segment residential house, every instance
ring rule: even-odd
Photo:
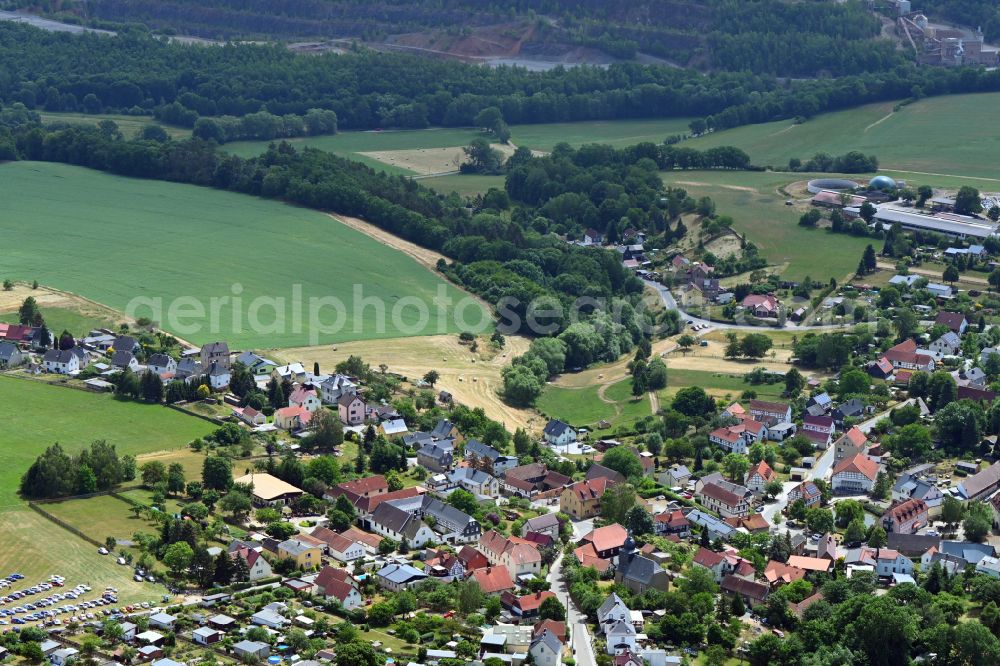
[[[753,607],[764,603],[769,595],[770,591],[770,587],[766,584],[749,579],[734,575],[730,575],[723,578],[720,586],[723,593],[730,596],[739,596],[747,607]]]
[[[460,445],[464,440],[462,433],[458,429],[449,419],[439,419],[434,428],[429,433],[434,440],[450,440]]]
[[[227,342],[213,342],[202,346],[200,353],[200,361],[203,367],[210,368],[214,364],[219,367],[229,370],[231,366],[230,351]]]
[[[234,480],[234,484],[244,484],[252,487],[252,500],[256,506],[283,506],[302,496],[304,491],[276,477],[266,473],[250,473]]]
[[[316,578],[314,584],[320,594],[328,600],[336,599],[346,611],[361,607],[364,602],[356,580],[344,569],[328,566],[323,568]]]
[[[778,299],[772,294],[763,295],[751,294],[743,298],[742,305],[745,311],[758,318],[777,318],[779,313],[780,308]]]
[[[235,417],[242,422],[252,427],[257,427],[267,423],[267,417],[261,412],[248,405],[245,407],[233,407],[232,412]]]
[[[116,337],[111,347],[115,352],[120,351],[126,351],[133,354],[137,354],[141,353],[142,349],[141,345],[138,340],[131,336],[125,335]]]
[[[406,540],[411,548],[420,548],[428,542],[436,539],[436,535],[431,529],[420,517],[409,511],[399,508],[391,502],[381,502],[374,510],[368,522],[372,530],[382,536],[398,541]]]
[[[258,641],[243,640],[233,645],[233,652],[235,656],[242,660],[249,662],[255,661],[258,662],[264,662],[270,655],[270,646],[266,643]]]
[[[556,593],[547,590],[521,596],[517,596],[510,593],[505,593],[501,595],[501,603],[516,617],[525,619],[534,617],[538,615],[540,606],[546,599],[553,598],[557,598]]]
[[[484,594],[500,594],[504,592],[510,592],[514,590],[515,586],[509,571],[506,567],[500,566],[493,566],[473,571],[471,579],[477,583]]]
[[[925,354],[918,353],[916,343],[913,339],[908,339],[892,347],[884,353],[883,357],[889,361],[894,369],[920,370],[932,373],[935,367],[935,362],[932,356]]]
[[[207,619],[207,624],[211,627],[223,632],[227,632],[239,627],[239,621],[232,617],[224,614],[217,614]]]
[[[229,547],[229,552],[231,557],[239,557],[245,561],[249,570],[249,581],[254,582],[262,579],[271,577],[273,573],[271,566],[258,550],[259,546],[248,544],[238,541],[233,541]]]
[[[228,386],[231,380],[231,372],[229,366],[225,366],[217,362],[213,362],[208,371],[209,382],[212,389],[218,391]]]
[[[56,650],[49,655],[49,659],[51,666],[68,666],[69,663],[76,660],[80,650],[73,648],[61,648]]]
[[[177,363],[171,356],[161,353],[157,353],[151,355],[147,360],[147,370],[156,374],[162,378],[167,377],[172,377],[176,373]]]
[[[546,631],[532,641],[529,650],[529,654],[532,660],[532,663],[538,666],[559,666],[562,662],[561,657],[563,646],[559,640],[553,633]]]
[[[670,468],[660,473],[657,480],[662,484],[670,488],[677,487],[682,487],[687,484],[691,477],[691,471],[684,465],[675,465]]]
[[[624,483],[627,479],[619,472],[604,466],[598,463],[592,463],[586,473],[585,480],[603,479],[611,483]]]
[[[182,380],[189,384],[193,383],[199,380],[201,376],[205,373],[205,368],[199,363],[197,359],[188,357],[189,358],[183,358],[178,362],[175,374],[175,379]]]
[[[961,346],[961,339],[958,334],[952,331],[948,331],[937,339],[931,342],[929,346],[930,351],[944,356],[957,354]]]
[[[502,476],[501,490],[507,495],[532,498],[541,493],[555,493],[568,484],[572,483],[572,479],[557,472],[549,470],[543,463],[532,463],[511,468],[505,471]]]
[[[834,467],[831,482],[832,492],[848,494],[867,494],[872,491],[880,468],[879,464],[863,454],[858,454],[841,461]]]
[[[270,376],[275,368],[278,367],[276,363],[253,352],[249,351],[245,351],[237,356],[236,361],[243,364],[255,377],[265,377]]]
[[[833,418],[838,427],[844,427],[847,419],[857,419],[863,416],[868,406],[859,398],[853,398],[841,403],[833,412]]]
[[[777,423],[788,422],[792,420],[792,413],[791,406],[785,403],[781,403],[758,400],[754,399],[749,402],[749,409],[750,415],[754,420],[766,423]]]
[[[811,415],[807,415],[803,417],[803,423],[799,432],[811,440],[817,449],[825,450],[830,446],[835,429],[835,423],[832,417],[824,415],[815,416]]]
[[[897,551],[886,548],[873,548],[864,546],[859,548],[848,550],[844,560],[845,564],[849,566],[870,566],[880,578],[890,578],[895,574],[902,574],[913,575],[914,567],[912,560]]]
[[[384,476],[380,475],[374,475],[351,481],[340,483],[327,491],[326,496],[330,499],[335,499],[342,494],[346,494],[354,503],[357,499],[364,498],[370,498],[385,495],[389,492],[388,487],[388,483]]]
[[[807,508],[814,508],[820,506],[822,499],[822,493],[813,481],[806,481],[801,483],[790,491],[788,497],[788,503],[791,504],[798,500],[802,500]]]
[[[572,427],[560,420],[554,419],[548,422],[543,431],[543,439],[550,445],[555,447],[564,446],[577,441],[577,433]]]
[[[428,575],[424,572],[408,564],[388,564],[376,573],[376,580],[381,587],[388,590],[396,592],[406,589],[427,579]]]
[[[325,528],[316,528],[310,535],[326,543],[326,550],[328,555],[337,560],[345,563],[361,558],[365,556],[365,550],[364,545],[350,538],[324,527]]]
[[[517,466],[518,462],[516,456],[508,456],[476,439],[468,439],[464,445],[464,455],[473,467],[486,471],[496,476],[500,476],[505,472]]]
[[[768,437],[767,427],[764,423],[750,419],[743,419],[737,423],[715,429],[709,435],[709,441],[732,453],[746,454],[750,445]]]
[[[673,535],[679,538],[687,538],[690,533],[690,522],[681,509],[669,509],[654,516],[654,523],[655,531],[658,536],[669,536]]]
[[[491,565],[506,568],[512,580],[523,576],[533,576],[541,573],[541,556],[535,544],[518,537],[506,537],[494,530],[488,530],[479,538],[478,549],[488,560]]]
[[[526,520],[522,529],[526,532],[535,532],[553,537],[554,539],[559,537],[561,526],[557,514],[553,513],[548,513]]]
[[[336,374],[328,377],[321,382],[319,388],[322,402],[329,405],[339,405],[340,398],[345,395],[353,395],[357,393],[358,387],[352,379],[342,374]]]
[[[74,374],[80,370],[80,358],[70,350],[65,350],[51,349],[44,354],[43,359],[43,365],[46,372],[61,374]]]
[[[951,331],[959,335],[964,334],[968,327],[968,322],[964,314],[944,311],[940,311],[935,319],[935,325],[944,325]]]
[[[747,488],[727,481],[721,480],[705,485],[696,493],[703,506],[718,513],[724,518],[736,516],[745,516],[749,514],[753,493]]]
[[[847,459],[863,453],[866,450],[868,442],[867,436],[857,427],[853,426],[839,438],[834,444],[835,449],[834,458],[835,464]]]
[[[817,407],[820,415],[828,413],[833,407],[833,401],[828,392],[823,392],[810,397],[807,403],[807,409],[813,407]]]
[[[626,543],[629,537],[628,532],[620,524],[614,523],[609,525],[591,530],[580,540],[580,544],[592,544],[598,556],[603,559],[611,559],[617,556]]]
[[[300,538],[293,537],[279,543],[277,547],[278,558],[294,560],[297,569],[304,570],[309,570],[317,567],[321,565],[322,552],[319,546]]]
[[[294,388],[288,400],[288,406],[293,407],[301,407],[312,413],[314,413],[322,407],[322,402],[315,389],[304,385],[300,385]]]
[[[749,417],[749,415],[739,402],[735,402],[731,404],[720,413],[720,417],[738,420],[742,420]]]
[[[770,560],[767,564],[764,571],[764,578],[771,587],[774,588],[803,579],[806,575],[807,571],[775,560]]]
[[[312,413],[303,407],[295,406],[290,406],[278,409],[274,413],[274,425],[278,428],[291,432],[299,431],[307,427],[311,421]]]
[[[365,423],[367,412],[367,405],[354,393],[343,393],[337,401],[339,418],[343,424],[350,426],[357,426]]]
[[[560,496],[560,510],[575,519],[580,520],[596,517],[600,512],[600,501],[609,484],[608,479],[598,478],[578,482],[566,487]]]
[[[894,369],[894,365],[885,357],[883,356],[867,365],[866,370],[870,376],[879,379],[887,380],[893,375]]]
[[[382,421],[378,427],[378,432],[388,438],[401,437],[408,433],[408,428],[403,418],[391,418]]]
[[[428,495],[424,495],[416,512],[423,517],[431,516],[434,520],[434,530],[440,534],[448,543],[471,543],[479,540],[482,533],[481,527],[476,519],[456,508]]]
[[[888,532],[894,532],[906,534],[912,534],[928,524],[928,506],[922,499],[911,499],[894,502],[883,514],[881,519],[882,527]]]
[[[768,465],[766,461],[762,460],[750,468],[746,475],[745,484],[750,490],[757,494],[764,494],[766,485],[777,477],[773,469]]]
[[[450,443],[433,441],[425,444],[417,451],[417,462],[419,466],[423,467],[432,472],[444,472],[448,470],[452,467],[454,460],[454,451]]]
[[[488,498],[498,498],[500,490],[500,483],[498,479],[486,472],[470,467],[459,467],[447,473],[448,486],[454,488],[462,488],[483,499]]]
[[[28,356],[21,351],[18,346],[12,343],[4,341],[0,343],[0,369],[14,368],[24,363]]]
[[[690,524],[699,526],[702,530],[707,531],[710,541],[720,540],[725,541],[729,539],[736,529],[726,523],[722,520],[712,515],[697,509],[687,512],[686,517]]]

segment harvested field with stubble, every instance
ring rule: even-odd
[[[439,335],[376,341],[358,341],[331,346],[284,349],[268,354],[279,361],[300,361],[308,367],[318,361],[322,371],[328,371],[351,355],[357,355],[373,365],[386,363],[389,372],[402,374],[412,381],[420,379],[429,370],[435,370],[441,375],[434,388],[435,392],[444,390],[452,394],[456,402],[472,408],[482,407],[489,417],[504,423],[509,431],[522,426],[539,433],[544,424],[535,412],[509,406],[500,399],[498,392],[502,386],[501,371],[516,356],[522,354],[527,350],[529,342],[526,338],[507,336],[505,348],[496,353],[489,350],[489,341],[483,337],[479,341],[479,353],[472,353],[469,347],[460,343],[455,335]]]
[[[426,148],[403,150],[361,152],[357,154],[382,162],[392,167],[406,170],[418,175],[444,174],[457,172],[463,162],[467,159],[462,146]],[[500,152],[505,160],[511,156],[515,149],[513,145],[493,143],[491,147]]]

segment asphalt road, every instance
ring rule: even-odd
[[[592,640],[583,615],[577,609],[569,596],[568,588],[561,578],[561,574],[563,555],[560,554],[550,568],[549,577],[551,588],[556,594],[560,601],[567,608],[567,624],[570,634],[568,638],[573,652],[573,656],[579,666],[596,666],[596,661],[593,651]]]
[[[681,309],[669,289],[663,285],[649,280],[642,280],[645,284],[658,292],[666,308],[677,310],[684,322],[691,321],[695,324],[701,324],[720,329],[753,331],[760,332],[762,328],[768,328],[763,326],[731,324],[718,322],[696,316]],[[790,330],[833,330],[850,327],[842,324],[807,325],[800,325],[793,322],[786,322],[785,329]]]

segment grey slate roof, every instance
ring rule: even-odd
[[[167,367],[171,359],[168,355],[161,353],[151,355],[146,364],[150,366],[163,367]]]
[[[112,357],[112,365],[119,367],[128,367],[135,358],[134,354],[130,351],[120,350],[116,350]]]
[[[394,505],[390,502],[381,502],[376,508],[372,515],[371,521],[382,526],[387,530],[401,534],[408,539],[414,538],[422,523],[420,519],[415,515]]]
[[[472,454],[479,458],[484,458],[494,462],[501,455],[499,451],[475,439],[471,439],[465,442],[465,451],[467,455]]]
[[[430,433],[431,436],[436,439],[443,439],[449,436],[450,432],[454,426],[448,419],[440,419],[437,423],[434,429]]]
[[[554,418],[547,423],[543,431],[546,436],[558,437],[567,431],[572,429],[569,425],[562,421]]]
[[[425,514],[433,516],[439,523],[444,522],[451,524],[458,525],[457,529],[461,531],[471,523],[476,523],[475,519],[457,508],[425,495],[423,502],[423,510]]]
[[[404,584],[413,580],[426,578],[427,574],[409,565],[389,564],[378,571],[376,575],[393,583],[400,584]]]

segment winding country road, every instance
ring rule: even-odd
[[[658,292],[665,307],[669,309],[677,310],[683,321],[710,326],[718,329],[752,331],[759,332],[767,330],[772,327],[756,325],[734,324],[719,322],[699,317],[682,310],[668,288],[661,284],[643,279],[645,284]],[[852,325],[843,324],[802,325],[788,322],[782,330],[833,330],[849,328]]]

